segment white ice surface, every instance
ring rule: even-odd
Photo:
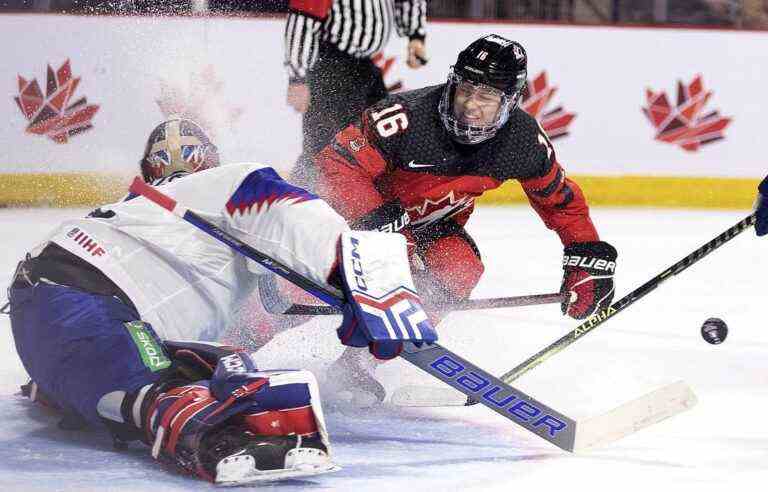
[[[602,491],[689,490],[694,491],[761,490],[768,478],[768,333],[765,318],[768,237],[760,240],[749,230],[518,381],[518,387],[571,417],[593,416],[668,382],[687,379],[699,397],[698,407],[608,446],[579,455],[569,455],[483,407],[407,410],[388,407],[372,411],[329,410],[327,415],[337,462],[345,468],[336,474],[272,485],[275,490],[420,490],[579,490]],[[113,451],[109,437],[97,432],[67,432],[56,429],[57,419],[16,395],[26,376],[14,350],[8,317],[0,316],[0,491],[60,490],[177,491],[212,489],[212,485],[176,475],[152,461],[146,448],[136,443],[126,451]],[[742,218],[747,212],[593,209],[592,214],[601,232],[618,250],[617,294],[621,297]],[[561,245],[528,207],[478,209],[468,228],[483,252],[487,269],[474,297],[550,292],[559,289]],[[442,343],[488,370],[500,374],[563,335],[577,323],[561,316],[556,305],[450,314],[441,326]],[[262,367],[305,367],[321,371],[340,350],[328,319],[283,334],[262,350]],[[16,262],[46,231],[65,218],[85,214],[85,210],[0,210],[0,291],[3,295]],[[440,385],[400,360],[381,366],[379,375],[389,390],[406,383]],[[725,319],[731,329],[725,344],[707,345],[698,334],[702,322],[713,315]]]

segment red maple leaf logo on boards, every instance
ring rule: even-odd
[[[80,98],[70,105],[69,102],[78,86],[81,78],[72,78],[70,61],[66,60],[62,66],[54,72],[51,66],[47,66],[47,77],[46,92],[44,96],[36,79],[29,81],[18,74],[19,95],[14,98],[21,111],[29,122],[25,132],[40,135],[45,135],[55,142],[60,143],[66,143],[73,136],[88,130],[92,128],[91,120],[100,107],[96,105],[88,105],[85,97]]]
[[[730,117],[721,117],[716,110],[703,115],[701,113],[713,92],[704,90],[701,74],[697,75],[689,85],[685,86],[679,79],[677,91],[677,104],[675,108],[670,105],[666,93],[662,91],[655,93],[650,89],[646,89],[647,107],[643,107],[642,111],[657,131],[655,136],[655,140],[677,145],[688,151],[697,151],[701,146],[724,138],[724,131],[731,121]]]
[[[522,109],[539,121],[539,122],[551,140],[568,135],[568,128],[573,119],[576,117],[576,113],[566,112],[561,105],[552,110],[545,112],[547,106],[557,91],[558,87],[552,87],[548,85],[547,76],[546,71],[542,71],[532,82],[528,81],[522,97],[521,105]]]

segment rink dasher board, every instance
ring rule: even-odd
[[[568,452],[577,452],[613,442],[689,409],[697,404],[697,398],[687,383],[680,381],[666,385],[597,416],[578,421],[565,415],[508,384],[437,344],[420,347],[408,342],[399,356],[461,392],[461,396],[446,388],[453,395],[447,395],[446,402],[452,397],[452,403],[461,405],[467,396]],[[406,398],[401,391],[399,401],[392,402],[402,406],[434,406],[434,393],[423,398],[425,405],[419,405],[419,386],[409,386],[410,395]],[[425,392],[437,390],[439,388],[425,388]]]

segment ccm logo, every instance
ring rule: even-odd
[[[364,277],[363,276],[363,271],[360,254],[358,250],[359,242],[354,236],[351,240],[352,247],[351,256],[352,256],[351,263],[356,285],[362,290],[367,291],[367,285]]]
[[[247,369],[241,358],[238,354],[231,354],[220,359],[220,363],[222,363],[227,371],[235,373],[243,373],[247,372]]]
[[[567,424],[527,401],[522,400],[516,395],[495,384],[476,372],[466,369],[464,365],[448,356],[444,355],[432,362],[429,366],[446,377],[453,379],[456,384],[464,388],[474,395],[473,397],[483,401],[498,409],[502,409],[512,415],[516,420],[530,424],[533,428],[542,427],[553,437],[559,432],[567,428]]]
[[[596,270],[600,270],[612,272],[615,272],[615,262],[609,261],[602,259],[598,259],[595,257],[589,257],[573,255],[570,256],[566,255],[563,259],[563,266],[575,266],[585,268],[591,268]]]

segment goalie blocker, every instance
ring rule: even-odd
[[[437,342],[438,336],[422,305],[414,287],[410,272],[405,238],[401,235],[362,231],[348,231],[341,234],[341,269],[343,289],[348,303],[342,307],[343,321],[337,332],[342,344],[355,347],[368,347],[371,354],[380,359],[390,359],[399,355],[403,348],[403,342],[412,342],[418,345]]]

